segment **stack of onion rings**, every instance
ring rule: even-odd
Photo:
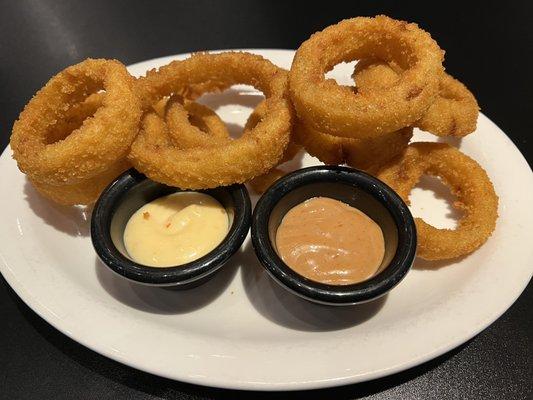
[[[470,253],[483,244],[493,232],[497,218],[498,198],[486,173],[476,162],[449,145],[433,143],[409,143],[415,126],[439,136],[463,137],[475,130],[479,108],[476,99],[464,85],[445,73],[442,66],[443,52],[429,34],[415,25],[382,16],[373,18],[359,17],[343,21],[311,36],[297,51],[290,72],[285,71],[260,56],[241,52],[231,52],[216,54],[198,53],[183,61],[174,61],[135,80],[117,60],[88,59],[57,74],[32,98],[13,127],[11,146],[19,167],[41,194],[60,204],[91,204],[115,177],[131,165],[155,181],[185,189],[201,189],[246,182],[260,194],[284,174],[282,164],[294,158],[303,146],[312,155],[329,164],[347,164],[374,174],[387,183],[408,203],[410,192],[423,174],[438,175],[458,198],[454,206],[465,212],[456,230],[438,229],[417,218],[420,257],[430,260],[454,258]],[[233,139],[224,123],[212,110],[194,101],[205,93],[222,91],[236,84],[253,85],[267,97],[253,111],[240,138]],[[356,87],[342,86],[323,75],[338,63],[360,59],[353,73]]]
[[[28,177],[38,192],[54,202],[65,205],[90,204],[96,200],[103,189],[122,172],[131,167],[126,156],[138,131],[141,112],[141,103],[136,93],[134,80],[117,61],[87,60],[63,71],[51,80],[30,102],[14,127],[10,145],[22,171],[28,170]],[[213,137],[229,139],[229,133],[225,125],[213,111],[202,105],[185,99],[183,106],[176,100],[167,98],[153,107],[164,114],[168,107],[180,108],[180,116],[191,122],[188,131],[178,136],[166,129],[158,138],[161,144],[179,143],[182,148],[192,147],[186,140],[195,140],[199,143]],[[109,114],[117,121],[115,128],[107,131],[111,136],[107,140],[113,141],[115,153],[102,171],[102,162],[92,153],[93,149],[83,145],[94,137],[96,151],[101,150],[96,145],[100,137],[105,138],[101,130],[109,127]],[[59,157],[82,165],[84,159],[89,158],[91,168],[81,171],[79,167],[61,174],[62,169],[54,167],[56,174],[43,176],[41,157],[49,164],[57,163]],[[82,154],[80,162],[69,160],[66,145],[70,147],[83,146],[75,154]],[[33,124],[37,120],[45,120],[42,125]],[[124,136],[128,136],[128,142],[119,148],[124,141]],[[55,92],[62,89],[65,94]],[[109,102],[109,97],[113,97],[113,102]],[[35,129],[27,129],[32,124]],[[122,116],[117,118],[119,111]],[[50,114],[44,115],[45,110]]]
[[[155,71],[151,71],[138,81],[138,90],[145,106],[156,103],[166,96],[182,92],[185,87],[193,86],[208,91],[212,88],[228,87],[235,84],[246,84],[254,86],[265,94],[266,115],[249,134],[215,147],[198,147],[183,149],[170,145],[161,146],[154,138],[159,136],[158,132],[167,125],[155,112],[147,112],[144,116],[139,134],[132,146],[128,157],[134,166],[153,180],[173,186],[190,189],[202,189],[244,182],[264,173],[276,165],[281,158],[289,141],[292,118],[292,112],[287,93],[287,76],[286,72],[259,56],[248,53],[236,52],[217,54],[196,53],[185,61],[175,61]]]
[[[453,206],[464,212],[464,216],[459,220],[457,229],[437,229],[419,218],[415,219],[418,236],[418,256],[428,260],[450,259],[468,254],[480,247],[490,236],[494,230],[498,214],[498,197],[490,180],[483,168],[475,161],[448,144],[419,142],[411,144],[403,156],[385,167],[378,173],[378,178],[385,182],[400,195],[405,202],[409,204],[409,195],[412,189],[418,182],[423,174],[427,174],[439,177],[449,187],[457,199]]]
[[[298,48],[290,72],[290,87],[291,97],[299,118],[306,125],[320,132],[346,137],[374,137],[378,135],[395,131],[411,125],[422,117],[428,108],[434,101],[438,93],[439,80],[442,74],[443,52],[427,32],[420,29],[417,25],[395,20],[385,16],[378,16],[374,18],[359,17],[342,21],[313,35]],[[369,93],[363,94],[338,85],[334,81],[325,79],[324,74],[338,63],[365,58],[375,58],[398,64],[404,71],[394,86],[383,90],[377,89]]]

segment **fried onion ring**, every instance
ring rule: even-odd
[[[284,96],[287,89],[287,83],[283,80],[278,79],[274,80],[274,76],[287,73],[261,56],[244,52],[226,52],[217,54],[203,53],[193,53],[188,59],[181,61],[177,60],[159,68],[148,71],[145,76],[137,79],[136,85],[144,106],[149,107],[165,97],[174,94],[189,98],[182,93],[192,92],[194,98],[210,92],[218,92],[238,83],[247,84],[255,87],[264,93],[266,97],[273,96]]]
[[[396,63],[388,63],[383,61],[372,59],[363,59],[358,61],[355,67],[351,78],[355,81],[356,90],[360,92],[370,92],[379,89],[386,89],[396,84],[398,81],[403,71]]]
[[[225,124],[216,113],[209,108],[201,104],[191,101],[183,100],[178,97],[171,97],[166,105],[166,109],[164,117],[168,128],[168,134],[178,148],[185,149],[197,147],[206,147],[219,145],[231,140],[229,132]]]
[[[95,176],[79,182],[80,183],[65,185],[54,185],[32,180],[31,176],[29,179],[32,184],[41,195],[59,204],[66,205],[88,205],[94,203],[98,198],[102,191],[116,178],[122,173],[131,167],[130,163],[125,158],[115,162],[111,167]]]
[[[475,131],[476,129],[479,107],[475,97],[464,84],[445,73],[439,81],[439,95],[420,120],[416,121],[414,125],[423,130],[439,136],[450,136],[463,137]],[[402,72],[398,66],[390,65],[386,62],[370,60],[362,60],[356,65],[353,76],[357,87],[362,93],[380,89],[385,89],[396,84],[400,77]]]
[[[262,120],[249,134],[215,147],[199,147],[188,149],[180,149],[175,146],[161,145],[153,139],[165,126],[165,122],[154,112],[148,112],[143,119],[141,131],[132,146],[129,158],[134,166],[153,180],[169,185],[190,189],[198,189],[209,188],[236,183],[242,183],[271,169],[281,158],[289,141],[292,113],[287,96],[287,73],[262,57],[247,53],[235,52],[217,54],[195,54],[185,61],[175,61],[155,71],[150,71],[145,78],[138,79],[138,87],[145,104],[154,104],[165,96],[180,92],[182,88],[197,84],[212,83],[208,87],[230,86],[234,84],[251,84],[266,95],[266,114]]]
[[[52,144],[64,139],[69,136],[72,132],[80,127],[85,119],[93,116],[96,111],[102,106],[105,95],[104,91],[99,93],[95,93],[89,96],[82,102],[75,104],[66,111],[63,119],[57,121],[50,129],[46,137],[45,138],[46,144]]]
[[[260,194],[264,193],[272,184],[282,177],[288,173],[280,168],[276,166],[270,170],[266,173],[258,176],[252,179],[248,182],[256,194]],[[281,160],[279,161],[278,166],[293,159],[301,150],[303,148],[301,146],[291,141],[288,145]]]
[[[421,29],[415,24],[395,20],[385,16],[378,16],[374,18],[359,17],[342,21],[312,35],[296,52],[290,73],[290,93],[299,118],[307,125],[318,131],[345,137],[371,137],[398,130],[411,125],[422,117],[437,95],[439,79],[443,71],[442,63],[443,52],[429,34]],[[338,63],[362,58],[377,58],[398,64],[404,71],[398,81],[392,88],[374,90],[370,93],[357,93],[330,80],[325,79],[324,74]]]
[[[436,100],[429,108],[422,118],[416,122],[416,126],[423,130],[434,134],[438,136],[450,136],[463,137],[475,131],[477,126],[477,120],[479,112],[479,107],[475,97],[464,84],[449,75],[445,74],[441,80],[439,86],[439,96]]]
[[[407,127],[394,132],[383,134],[374,138],[349,138],[339,137],[317,131],[300,122],[295,124],[293,129],[296,142],[300,144],[306,149],[308,153],[326,164],[345,164],[371,173],[377,170],[381,165],[402,154],[412,137],[414,129]]]
[[[59,185],[55,185],[35,180],[30,177],[29,180],[39,193],[45,197],[59,204],[66,205],[86,205],[94,203],[104,188],[119,175],[126,170],[131,167],[125,158],[115,161],[106,171],[100,173],[93,177],[86,179],[74,184]],[[67,111],[64,119],[55,124],[53,130],[47,138],[53,142],[62,140],[66,137],[74,130],[80,127],[85,119],[93,115],[102,105],[106,93],[95,93],[87,98],[84,102],[76,104]]]
[[[173,95],[169,97],[165,97],[152,105],[153,111],[166,122],[164,123],[158,123],[160,130],[151,130],[151,140],[152,144],[162,147],[167,146],[175,146],[180,149],[185,149],[193,147],[209,147],[215,145],[218,140],[230,140],[231,138],[228,130],[225,124],[215,112],[206,106],[189,100],[186,100],[177,95]],[[174,123],[182,124],[184,131],[176,130],[171,134],[166,121],[169,117],[167,111],[168,107],[179,107],[179,121]]]
[[[88,59],[80,63],[65,69],[51,79],[28,103],[14,125],[10,143],[13,150],[13,156],[17,161],[20,170],[36,181],[57,185],[79,183],[109,169],[117,161],[124,157],[137,133],[141,114],[140,103],[134,87],[134,80],[121,63],[115,60]],[[71,108],[82,102],[90,95],[101,90],[105,90],[102,106],[77,129],[60,141],[49,143],[58,137],[52,133]]]
[[[248,182],[250,186],[256,194],[261,194],[263,193],[278,180],[288,173],[281,169],[276,167],[267,172],[267,173],[254,178]]]
[[[294,142],[291,134],[291,139],[289,142],[281,159],[276,166],[266,173],[252,179],[248,182],[256,194],[263,194],[273,183],[285,175],[285,171],[276,167],[291,160],[301,151],[302,147]],[[267,111],[265,101],[261,101],[250,115],[245,124],[243,131],[243,136],[247,136],[264,117]]]
[[[411,144],[402,157],[388,165],[379,172],[378,177],[398,193],[407,204],[409,204],[409,195],[412,189],[419,181],[422,175],[427,174],[439,177],[451,190],[458,200],[453,203],[454,207],[464,212],[464,216],[459,220],[457,229],[438,229],[428,224],[420,218],[415,218],[418,236],[418,256],[428,260],[435,260],[455,258],[471,253],[485,243],[495,229],[496,220],[498,216],[498,197],[490,180],[483,168],[475,161],[448,144],[419,142]]]

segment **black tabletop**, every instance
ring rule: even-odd
[[[127,64],[156,57],[198,50],[241,48],[295,48],[313,32],[344,18],[382,13],[417,23],[431,33],[445,51],[447,71],[461,80],[475,93],[483,112],[507,133],[530,163],[533,158],[532,131],[533,47],[532,18],[533,4],[527,1],[467,2],[403,2],[397,1],[347,2],[327,1],[323,2],[183,1],[133,1],[1,0],[0,5],[0,149],[7,145],[13,121],[31,96],[56,72],[87,57],[116,58]],[[86,399],[169,399],[230,398],[250,394],[195,386],[167,380],[132,369],[92,352],[55,330],[25,305],[2,279],[0,286],[0,398],[11,399],[81,398]],[[300,398],[443,399],[533,399],[533,288],[531,283],[514,305],[496,322],[472,340],[439,358],[405,372],[371,382],[332,389],[291,394]],[[254,394],[254,398],[287,397],[281,394]]]

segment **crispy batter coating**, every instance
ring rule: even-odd
[[[248,182],[255,193],[260,194],[264,193],[264,192],[278,180],[288,173],[279,168],[273,168],[265,174],[259,176],[254,178]]]
[[[159,146],[176,146],[177,148],[184,149],[196,147],[207,147],[214,146],[221,141],[231,140],[230,134],[225,124],[222,120],[215,112],[205,105],[183,98],[177,95],[163,98],[152,105],[152,109],[157,115],[163,119],[165,123],[160,125],[162,129],[156,132],[152,132],[151,141]],[[169,122],[174,124],[174,131],[171,132],[169,128]],[[175,119],[175,121],[168,121],[171,119]],[[176,127],[179,123],[182,126]]]
[[[248,182],[255,193],[260,194],[264,193],[273,183],[285,175],[287,173],[279,168],[276,167],[291,160],[301,151],[302,147],[294,142],[294,135],[291,130],[291,138],[282,157],[279,161],[278,164],[265,174],[255,177]],[[257,106],[246,121],[243,131],[243,136],[249,135],[250,133],[264,117],[267,111],[265,101],[261,101]]]
[[[256,194],[260,194],[264,193],[272,184],[285,175],[287,172],[281,169],[276,166],[264,174],[258,176],[252,179],[248,182]],[[301,151],[302,147],[294,142],[290,141],[286,149],[282,158],[278,163],[278,166],[286,162],[291,160]]]
[[[414,123],[414,126],[438,136],[450,136],[463,137],[475,131],[479,112],[479,106],[474,96],[465,85],[448,74],[444,73],[439,82],[439,95],[420,119]],[[361,61],[356,65],[353,76],[358,90],[363,93],[378,89],[385,89],[396,84],[400,78],[402,71],[397,65],[391,65],[385,62],[367,59]]]
[[[370,92],[376,90],[389,88],[397,83],[403,71],[396,63],[367,58],[365,59],[359,60],[355,66],[352,78],[355,82],[356,90],[359,92]]]
[[[229,132],[225,124],[215,112],[206,106],[193,101],[185,100],[172,96],[166,104],[165,121],[168,128],[168,133],[176,147],[183,149],[198,147],[206,147],[219,145],[231,140]]]
[[[413,128],[404,128],[394,132],[383,134],[374,138],[347,138],[335,136],[317,131],[300,122],[294,125],[294,131],[295,141],[303,146],[309,154],[317,158],[321,161],[327,164],[345,164],[371,173],[385,163],[402,154],[405,150],[413,134]]]
[[[423,130],[434,134],[438,136],[450,136],[463,137],[475,131],[476,130],[479,107],[475,97],[464,84],[447,74],[441,79],[439,86],[439,95],[435,102],[432,104],[422,118],[416,122],[416,126]]]
[[[437,97],[439,80],[443,71],[442,62],[444,53],[428,33],[419,28],[416,24],[395,20],[385,16],[378,16],[374,18],[359,17],[342,21],[314,34],[300,46],[296,53],[290,72],[290,87],[291,97],[299,118],[308,126],[318,131],[344,137],[370,137],[399,130],[418,121]],[[325,79],[324,74],[339,63],[363,58],[376,58],[389,62],[396,62],[404,71],[395,86],[384,89],[377,89],[370,92],[357,92]]]
[[[14,125],[10,143],[15,158],[21,171],[27,174],[32,180],[55,185],[79,183],[109,169],[114,163],[124,157],[137,133],[141,114],[140,102],[134,87],[134,80],[121,63],[115,60],[89,59],[65,69],[51,79],[28,103]],[[65,125],[67,114],[90,95],[105,89],[102,106],[97,109],[93,116],[84,120],[82,125],[63,138],[56,133],[61,125]]]
[[[378,177],[396,191],[408,205],[411,189],[418,183],[422,175],[427,174],[439,177],[450,189],[457,198],[453,206],[465,213],[455,229],[438,229],[428,224],[420,218],[415,219],[418,236],[418,256],[428,260],[450,259],[471,253],[485,243],[495,229],[496,222],[498,215],[498,197],[490,180],[483,168],[475,161],[448,144],[419,142],[411,144],[403,156],[387,165],[379,172]]]
[[[266,114],[260,123],[246,135],[215,147],[199,147],[187,149],[180,149],[175,146],[162,145],[153,139],[160,131],[165,129],[165,121],[154,112],[148,112],[143,119],[141,131],[131,148],[129,159],[136,168],[155,181],[182,188],[195,189],[209,188],[236,183],[242,183],[271,169],[281,158],[289,141],[292,116],[292,110],[287,97],[287,73],[262,57],[243,52],[230,52],[217,54],[196,54],[183,61],[176,61],[149,73],[137,82],[144,104],[154,104],[162,98],[179,92],[184,87],[209,82],[218,87],[240,84],[252,85],[265,94]]]
[[[66,205],[88,205],[94,203],[98,198],[102,191],[116,178],[122,173],[131,167],[130,163],[124,158],[114,163],[111,167],[95,176],[74,184],[60,185],[54,185],[33,180],[29,178],[30,181],[39,193],[45,197],[59,204]]]
[[[243,52],[228,52],[215,54],[205,53],[193,53],[190,58],[182,61],[177,60],[159,68],[147,71],[146,75],[137,80],[136,86],[145,108],[150,107],[166,96],[176,94],[188,98],[184,93],[191,87],[195,98],[212,91],[217,92],[238,83],[251,85],[264,93],[266,97],[275,96],[284,96],[287,89],[286,84],[283,80],[273,79],[278,75],[287,73],[259,55]]]
[[[30,177],[29,180],[40,194],[49,199],[59,204],[66,205],[85,205],[92,204],[98,197],[105,187],[119,175],[132,166],[123,158],[116,161],[106,170],[90,178],[84,179],[77,183],[71,184],[55,185],[35,180]],[[95,93],[82,102],[74,105],[67,112],[64,119],[58,122],[48,138],[52,143],[63,139],[69,135],[74,130],[80,127],[85,119],[92,116],[102,105],[106,93]]]
[[[90,178],[82,180],[78,183],[72,184],[54,185],[29,178],[33,185],[40,194],[59,204],[66,205],[85,205],[94,203],[104,188],[123,172],[132,166],[124,157],[115,162],[106,170]],[[65,115],[64,119],[58,122],[48,138],[52,143],[65,138],[74,130],[79,128],[85,119],[91,116],[101,107],[106,94],[102,92],[89,96],[86,100],[71,107]],[[210,135],[215,135],[229,137],[229,133],[223,121],[211,110],[207,107],[191,101],[186,100],[184,106],[187,116],[196,132],[201,132],[201,137],[196,141],[209,139]],[[164,130],[158,138],[163,144],[171,144],[170,135]],[[167,99],[158,106],[163,116]]]

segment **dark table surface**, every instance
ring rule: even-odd
[[[382,13],[417,23],[430,32],[445,50],[447,70],[466,84],[476,95],[483,112],[503,129],[519,148],[530,163],[533,158],[531,117],[533,113],[533,62],[532,3],[527,1],[467,2],[356,2],[328,2],[176,1],[145,2],[141,1],[4,1],[0,2],[0,149],[7,145],[13,121],[34,92],[59,70],[88,57],[116,58],[127,64],[161,56],[206,49],[253,48],[295,48],[313,32],[344,18]],[[130,368],[105,358],[72,341],[49,325],[25,305],[2,279],[0,286],[0,399],[22,398],[145,399],[233,398],[248,394],[189,385],[160,378]],[[438,399],[533,399],[533,288],[531,283],[514,305],[496,322],[472,340],[443,356],[411,370],[372,382],[326,390],[292,393],[296,397],[307,398]],[[254,394],[255,398],[286,396],[278,394]]]

